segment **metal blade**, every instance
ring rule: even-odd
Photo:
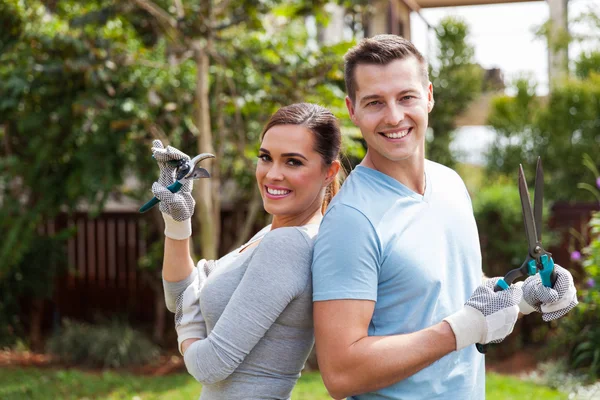
[[[205,169],[201,167],[196,167],[190,175],[188,179],[195,179],[206,178],[210,178],[210,173]]]
[[[522,166],[521,164],[519,167],[519,181],[518,183],[523,216],[526,234],[528,242],[530,256],[535,257],[537,256],[535,249],[537,245],[537,236],[533,213],[531,207],[531,202]]]
[[[543,170],[542,166],[541,157],[538,157],[537,163],[535,183],[534,208],[533,207],[534,216],[534,220],[536,229],[537,237],[537,241],[541,243],[542,230],[543,226],[543,197],[544,185]]]

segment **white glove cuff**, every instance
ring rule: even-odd
[[[166,237],[177,240],[182,240],[186,239],[190,237],[192,233],[191,218],[187,219],[183,221],[177,221],[173,219],[169,214],[162,213],[163,218],[165,222],[165,229],[164,233]]]
[[[484,341],[487,335],[487,328],[485,318],[481,312],[474,308],[469,306],[464,306],[461,310],[445,318],[444,321],[448,322],[454,333],[456,341],[456,351],[460,350],[474,343],[485,343]]]
[[[519,312],[524,315],[527,315],[537,310],[526,301],[524,295],[518,306],[519,306]],[[524,281],[520,281],[512,285],[521,289],[524,283]]]
[[[176,329],[177,333],[178,349],[182,357],[184,354],[181,347],[183,342],[188,339],[204,339],[207,337],[206,330],[206,325],[204,321],[200,322],[190,323],[184,326],[181,326]]]
[[[578,304],[576,293],[576,289],[574,285],[570,285],[565,294],[558,301],[554,303],[544,304],[541,305],[541,309],[543,313],[549,313],[559,311],[564,309],[568,309],[572,302]]]

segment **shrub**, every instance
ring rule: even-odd
[[[61,331],[53,336],[48,343],[48,351],[57,356],[63,361],[72,364],[96,367],[111,368],[124,367],[143,364],[155,360],[159,354],[158,347],[146,338],[144,334],[131,328],[128,324],[117,319],[102,323],[92,324],[65,319]]]
[[[589,223],[590,235],[590,244],[582,250],[583,260],[583,265],[586,277],[582,286],[578,288],[579,305],[564,318],[559,321],[559,334],[553,342],[553,348],[566,347],[569,351],[569,364],[572,369],[585,373],[592,380],[600,377],[600,312],[599,308],[600,300],[600,212],[596,212],[592,217]]]

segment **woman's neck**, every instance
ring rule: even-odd
[[[313,212],[309,212],[298,215],[290,216],[280,216],[274,215],[272,221],[271,230],[283,227],[300,226],[311,224],[316,224],[320,223],[323,217],[320,207],[319,209]]]

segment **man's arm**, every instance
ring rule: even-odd
[[[456,349],[456,340],[450,325],[444,321],[426,329],[409,334],[386,336],[368,336],[368,329],[374,310],[375,302],[362,300],[331,300],[314,302],[314,316],[316,349],[320,370],[325,384],[331,396],[336,399],[380,389],[389,386],[414,374]]]

